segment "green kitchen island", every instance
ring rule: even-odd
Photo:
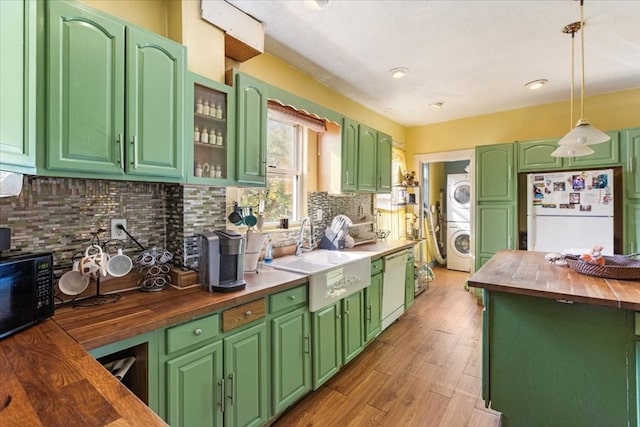
[[[635,311],[640,311],[640,282],[596,278],[577,273],[565,266],[552,265],[544,259],[544,253],[512,250],[502,250],[493,257],[469,279],[469,285],[484,289],[482,376],[483,396],[486,405],[502,413],[502,427],[551,426],[638,426],[638,360],[640,336],[640,319]]]

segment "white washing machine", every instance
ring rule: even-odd
[[[470,242],[470,222],[447,222],[447,253],[446,260],[448,269],[469,272],[471,267]]]
[[[447,177],[447,221],[454,222],[470,222],[470,180],[468,174],[449,174]]]

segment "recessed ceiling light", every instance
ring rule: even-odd
[[[408,68],[402,67],[399,67],[388,70],[392,77],[396,79],[403,78],[409,70]]]
[[[304,0],[303,3],[305,7],[311,10],[318,11],[325,9],[328,6],[329,0]]]
[[[538,80],[531,81],[525,84],[525,88],[526,87],[531,90],[535,90],[540,88],[545,85],[548,81],[547,79],[536,79]]]
[[[428,105],[432,108],[441,109],[445,103],[443,102],[445,101],[439,101],[431,103]]]

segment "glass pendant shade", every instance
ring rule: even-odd
[[[574,145],[578,144],[583,145],[591,145],[606,142],[610,140],[610,137],[605,133],[594,127],[586,120],[580,119],[574,128],[557,143],[560,145]]]
[[[557,149],[551,153],[551,157],[577,157],[586,156],[594,153],[594,150],[590,147],[581,143],[575,143],[571,144],[567,144],[559,145]]]

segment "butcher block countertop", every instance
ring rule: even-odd
[[[468,282],[470,286],[482,288],[492,291],[497,291],[545,298],[554,299],[640,311],[640,281],[632,281],[600,278],[584,275],[576,272],[565,266],[554,265],[545,260],[545,253],[514,250],[502,250],[492,257],[485,265],[469,278]]]
[[[307,276],[264,267],[258,274],[252,273],[245,274],[246,289],[230,293],[209,293],[197,286],[186,289],[171,288],[158,292],[127,291],[122,293],[119,302],[84,308],[73,308],[70,304],[57,308],[53,318],[0,340],[0,426],[17,426],[28,425],[54,427],[95,426],[167,426],[160,418],[95,360],[87,351],[125,339],[205,315],[215,311],[247,302],[306,283]],[[373,259],[416,245],[416,241],[390,241],[354,247],[353,251],[366,252]]]

